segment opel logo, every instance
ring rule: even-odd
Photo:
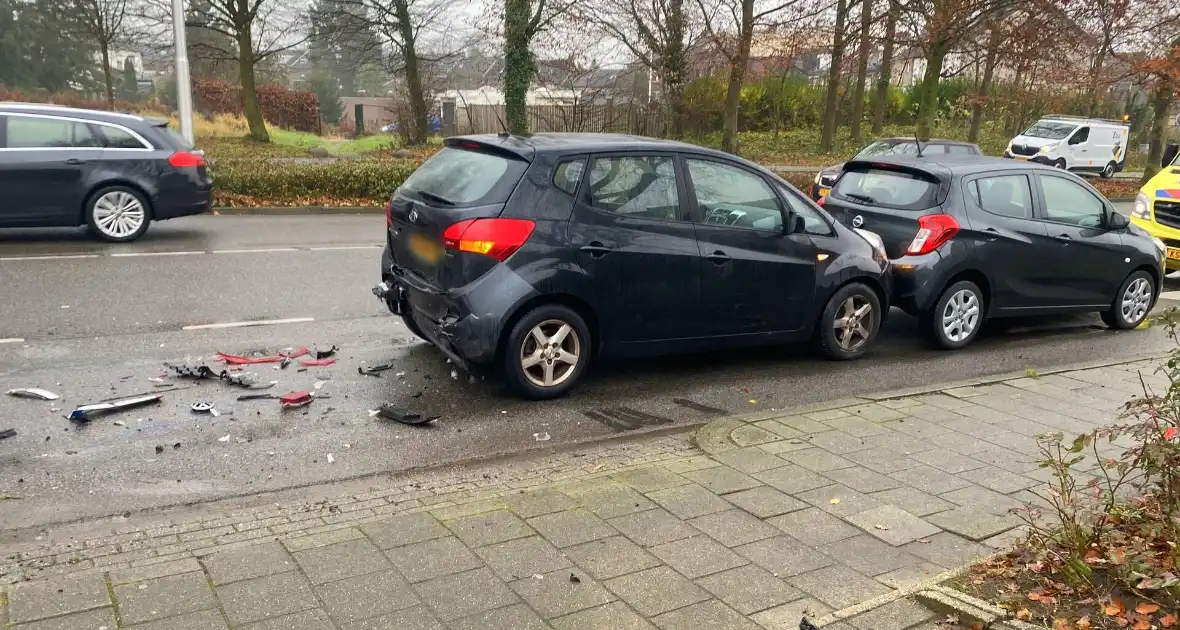
[[[853,218],[852,225],[854,228],[858,228],[862,226],[864,222],[863,216],[858,215]]]
[[[408,215],[408,220],[412,223],[417,221],[419,216],[416,209],[411,209]]]

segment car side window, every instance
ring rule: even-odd
[[[594,159],[590,172],[586,195],[591,206],[597,209],[622,215],[641,218],[669,220],[681,219],[673,158],[665,156],[620,156]]]
[[[968,191],[975,204],[982,209],[992,214],[1014,218],[1025,219],[1033,219],[1033,207],[1031,190],[1027,175],[1009,175],[981,177],[968,183]]]
[[[783,226],[782,206],[774,192],[763,177],[740,168],[715,161],[690,158],[686,160],[702,223],[722,225],[741,228],[782,231]]]
[[[88,124],[71,121],[46,118],[35,118],[9,115],[6,130],[6,148],[101,148],[104,144]]]
[[[1088,139],[1090,129],[1087,127],[1082,127],[1073,135],[1069,141],[1069,144],[1079,144],[1087,141]]]
[[[126,130],[115,127],[100,126],[98,128],[99,132],[104,138],[103,146],[107,148],[122,149],[142,149],[146,148],[142,142]]]
[[[786,188],[779,186],[780,193],[787,202],[790,211],[803,219],[805,233],[818,236],[834,236],[835,234],[829,222],[822,218],[819,212],[808,203]]]
[[[1099,228],[1103,226],[1105,206],[1100,199],[1080,184],[1061,177],[1042,175],[1040,181],[1044,196],[1044,218],[1048,221],[1088,228]]]

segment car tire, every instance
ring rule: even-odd
[[[857,359],[868,351],[876,337],[883,319],[880,300],[875,291],[863,283],[853,282],[840,288],[829,300],[820,316],[815,334],[816,346],[827,359],[840,361]]]
[[[1135,328],[1145,320],[1152,307],[1155,297],[1154,282],[1149,272],[1138,270],[1129,275],[1121,286],[1112,303],[1110,309],[1101,313],[1101,317],[1104,323],[1113,329],[1125,330]]]
[[[1064,170],[1068,170],[1066,161],[1062,158],[1060,158],[1053,163],[1053,167],[1059,169]]]
[[[86,224],[91,232],[100,239],[112,242],[129,242],[138,239],[146,232],[151,221],[151,213],[150,204],[140,192],[126,186],[110,186],[97,191],[88,199],[85,209]]]
[[[1113,178],[1116,172],[1117,168],[1117,164],[1113,161],[1108,163],[1100,174],[1101,179],[1109,179]]]
[[[920,323],[923,334],[936,348],[950,350],[962,348],[969,344],[978,333],[982,326],[986,310],[986,305],[981,289],[972,281],[959,281],[947,287],[933,307],[921,316]]]
[[[561,397],[570,391],[584,374],[592,354],[592,341],[584,319],[574,310],[562,305],[551,304],[539,306],[529,311],[515,323],[506,340],[502,353],[502,367],[505,379],[510,388],[522,396],[532,400],[546,400]]]

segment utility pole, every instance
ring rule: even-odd
[[[179,115],[180,132],[190,145],[194,143],[192,95],[188,61],[183,0],[171,0],[175,51],[175,74]]]

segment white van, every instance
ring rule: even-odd
[[[1081,173],[1095,173],[1108,179],[1125,167],[1129,125],[1124,122],[1109,120],[1056,115],[1040,119],[1010,142],[1004,153],[1004,157],[1020,160],[1028,160]]]

